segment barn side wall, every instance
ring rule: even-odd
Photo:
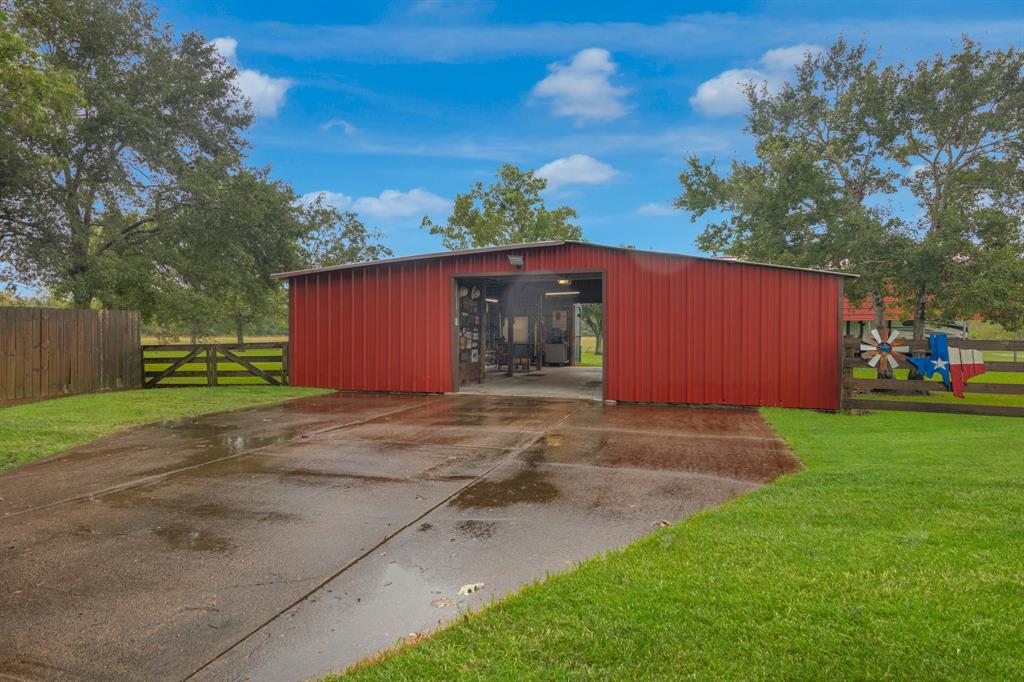
[[[298,276],[291,279],[291,380],[294,385],[370,391],[443,392],[452,391],[451,348],[453,328],[452,275],[566,271],[601,271],[605,277],[605,398],[635,402],[778,406],[825,409],[838,409],[840,364],[839,323],[841,279],[825,274],[568,244],[522,250],[526,267],[516,271],[502,252],[413,261]]]

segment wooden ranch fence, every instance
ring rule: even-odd
[[[132,311],[106,310],[97,311],[36,308],[16,308],[0,307],[0,405],[8,405],[53,397],[107,390],[141,387],[140,325],[138,312]]]
[[[853,369],[869,367],[859,356],[860,339],[856,337],[845,337],[844,386],[844,408],[861,409],[883,409],[909,411],[1024,417],[1024,383],[999,383],[985,382],[985,373],[965,383],[965,395],[986,395],[1021,396],[1020,405],[993,405],[974,402],[938,402],[923,400],[933,392],[945,392],[944,386],[934,381],[898,379],[858,378],[853,376]],[[1015,359],[1024,349],[1024,341],[990,341],[949,338],[949,346],[986,352],[1003,352],[1007,357]],[[1016,361],[990,360],[986,358],[986,372],[1009,372],[1024,373],[1024,362]],[[925,353],[928,349],[928,341],[907,341],[912,353]],[[916,400],[893,400],[894,396],[918,396]]]
[[[219,384],[241,384],[286,385],[288,381],[288,342],[255,342],[240,346],[236,344],[154,344],[142,346],[145,388],[164,388],[190,386],[215,386]]]

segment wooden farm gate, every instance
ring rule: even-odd
[[[242,384],[287,385],[289,352],[288,342],[255,342],[242,345],[210,343],[206,344],[155,344],[141,346],[144,366],[145,388],[163,388],[193,386],[215,386],[219,384]]]
[[[966,382],[965,395],[1008,396],[1021,396],[1021,400],[1011,400],[1015,405],[980,404],[976,402],[938,402],[923,400],[933,392],[945,392],[944,385],[935,381],[900,379],[859,378],[854,376],[853,368],[868,368],[867,364],[860,358],[861,338],[845,337],[843,381],[844,388],[843,409],[880,409],[922,412],[1024,417],[1024,382],[1006,383],[986,382],[986,373]],[[979,350],[986,354],[985,363],[986,372],[1005,372],[1024,373],[1024,341],[1009,341],[958,339],[952,337],[947,340],[950,347]],[[896,344],[910,345],[911,354],[924,354],[928,349],[928,341],[900,341]],[[894,400],[896,396],[913,396],[915,400]],[[908,363],[901,363],[900,369],[908,369]],[[998,359],[989,359],[997,354]]]
[[[53,397],[106,390],[136,388],[141,387],[140,325],[138,312],[115,310],[77,310],[38,308],[2,307],[0,311],[0,405],[9,405]]]

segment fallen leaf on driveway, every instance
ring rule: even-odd
[[[464,585],[459,589],[458,594],[461,595],[468,595],[481,589],[485,586],[483,582],[473,583]]]
[[[447,598],[439,598],[431,602],[431,605],[437,608],[443,608],[447,606],[456,605],[458,602],[455,600]]]

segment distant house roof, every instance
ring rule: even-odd
[[[860,302],[855,304],[844,298],[843,307],[843,321],[873,321],[875,317],[873,306],[871,300],[867,298]],[[884,319],[887,321],[901,321],[907,319],[903,314],[902,310],[898,307],[896,299],[890,296],[884,298],[886,310]]]
[[[333,271],[377,266],[423,260],[449,258],[495,252],[557,247],[567,245],[578,245],[596,248],[633,252],[639,254],[651,254],[697,260],[720,262],[733,262],[738,264],[789,270],[796,270],[849,278],[857,278],[853,274],[782,265],[755,262],[730,258],[715,258],[667,252],[648,251],[573,240],[552,240],[458,250],[454,250],[371,261],[350,263],[333,266],[277,273],[272,276],[277,279],[286,279],[299,276]]]

